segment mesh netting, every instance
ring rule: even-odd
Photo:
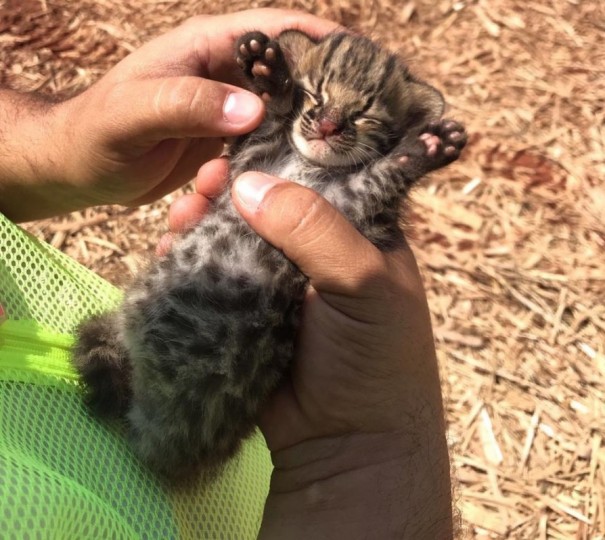
[[[160,539],[184,538],[235,539],[255,538],[260,524],[271,468],[269,455],[261,435],[255,434],[217,482],[209,486],[186,490],[168,489],[144,469],[131,453],[118,424],[102,423],[91,417],[83,405],[77,378],[69,362],[69,350],[73,340],[71,333],[80,319],[115,304],[120,298],[119,291],[60,252],[34,239],[0,215],[0,300],[10,320],[0,326],[0,538],[113,539],[155,538]]]

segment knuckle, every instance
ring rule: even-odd
[[[284,195],[280,202],[280,212],[275,216],[285,225],[284,238],[286,238],[285,251],[287,255],[293,252],[304,255],[307,261],[312,260],[321,266],[329,265],[329,274],[342,276],[342,282],[353,288],[366,290],[369,296],[390,297],[388,270],[383,254],[357,231],[336,208],[320,195],[313,191],[299,186],[289,188],[298,190],[295,197],[293,191],[288,195]]]
[[[154,111],[158,118],[169,118],[175,122],[181,122],[195,118],[203,119],[199,109],[204,109],[204,95],[201,86],[188,79],[184,78],[183,79],[162,81],[156,95],[156,99],[154,105]]]
[[[200,120],[205,119],[209,111],[208,103],[211,101],[213,96],[208,96],[208,89],[202,84],[190,84],[183,108],[184,113],[188,115],[189,118],[196,118]]]
[[[119,82],[106,88],[104,92],[94,92],[93,99],[104,109],[108,109],[115,108],[116,104],[128,103],[132,98],[131,84],[127,82]]]
[[[335,208],[330,205],[326,200],[314,191],[306,189],[302,189],[296,205],[286,201],[285,207],[285,211],[290,214],[290,228],[289,235],[302,241],[306,239],[316,239],[329,234],[337,224],[339,216]],[[292,208],[296,208],[295,212],[291,212]]]

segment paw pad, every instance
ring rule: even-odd
[[[238,42],[236,50],[236,61],[246,75],[253,83],[262,99],[266,101],[270,100],[272,95],[282,92],[289,88],[290,82],[288,75],[288,68],[278,43],[271,41],[266,35],[259,32],[251,32],[242,36]]]
[[[450,162],[458,158],[467,140],[467,136],[463,125],[453,120],[432,121],[418,138],[426,145],[426,156]]]
[[[393,158],[397,166],[406,170],[411,177],[418,178],[426,173],[442,167],[456,160],[467,141],[466,131],[463,125],[455,121],[442,119],[430,123],[424,127],[419,135],[412,134],[403,138],[394,150]]]

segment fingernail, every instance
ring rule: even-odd
[[[224,103],[223,110],[223,114],[226,121],[233,124],[239,124],[246,123],[258,115],[262,106],[260,99],[252,94],[243,92],[234,93],[228,95]]]
[[[269,190],[278,184],[284,183],[287,181],[282,179],[255,172],[241,174],[236,181],[234,187],[235,192],[239,200],[244,206],[253,211],[257,210]]]

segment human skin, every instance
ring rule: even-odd
[[[301,12],[265,9],[219,16],[199,16],[148,43],[124,59],[91,87],[76,97],[56,104],[36,96],[0,90],[0,141],[3,150],[0,159],[0,211],[16,222],[38,219],[95,205],[115,203],[132,206],[149,203],[172,191],[194,177],[201,164],[222,154],[224,138],[246,133],[258,126],[265,113],[261,98],[237,86],[239,72],[234,57],[234,41],[250,28],[251,21],[259,21],[258,29],[272,36],[287,28],[297,28],[318,37],[339,27],[335,24]]]
[[[260,424],[275,465],[260,538],[381,538],[444,539],[453,537],[450,473],[439,376],[426,296],[412,252],[406,246],[390,253],[381,253],[317,193],[293,183],[251,171],[237,178],[232,189],[234,205],[256,232],[279,249],[309,277],[310,287],[304,306],[295,360],[288,380],[272,398],[261,416]],[[181,233],[200,216],[198,209],[207,206],[227,176],[226,160],[214,160],[201,168],[196,181],[197,192],[175,202],[171,208],[169,222],[174,233]],[[170,239],[165,239],[161,250],[168,249]]]
[[[406,247],[382,254],[317,193],[290,182],[251,172],[238,177],[232,188],[234,205],[257,233],[286,254],[309,278],[310,285],[304,307],[295,360],[287,380],[268,403],[259,420],[275,465],[260,534],[265,539],[379,538],[442,539],[453,537],[449,466],[439,376],[425,292],[411,251]],[[231,85],[233,41],[255,20],[274,21],[258,28],[272,35],[289,26],[323,33],[336,26],[295,12],[264,11],[193,20],[135,52],[79,97],[54,105],[14,94],[0,94],[0,139],[5,150],[0,154],[0,211],[15,220],[35,219],[102,203],[143,204],[164,195],[196,174],[196,192],[177,200],[170,209],[169,226],[175,238],[166,237],[158,250],[165,252],[177,236],[202,218],[215,195],[225,188],[227,161],[214,159],[222,149],[222,137],[250,131],[263,119],[263,103],[254,96],[242,123],[225,122],[222,110],[228,94],[244,92]],[[13,114],[22,121],[7,123]]]

